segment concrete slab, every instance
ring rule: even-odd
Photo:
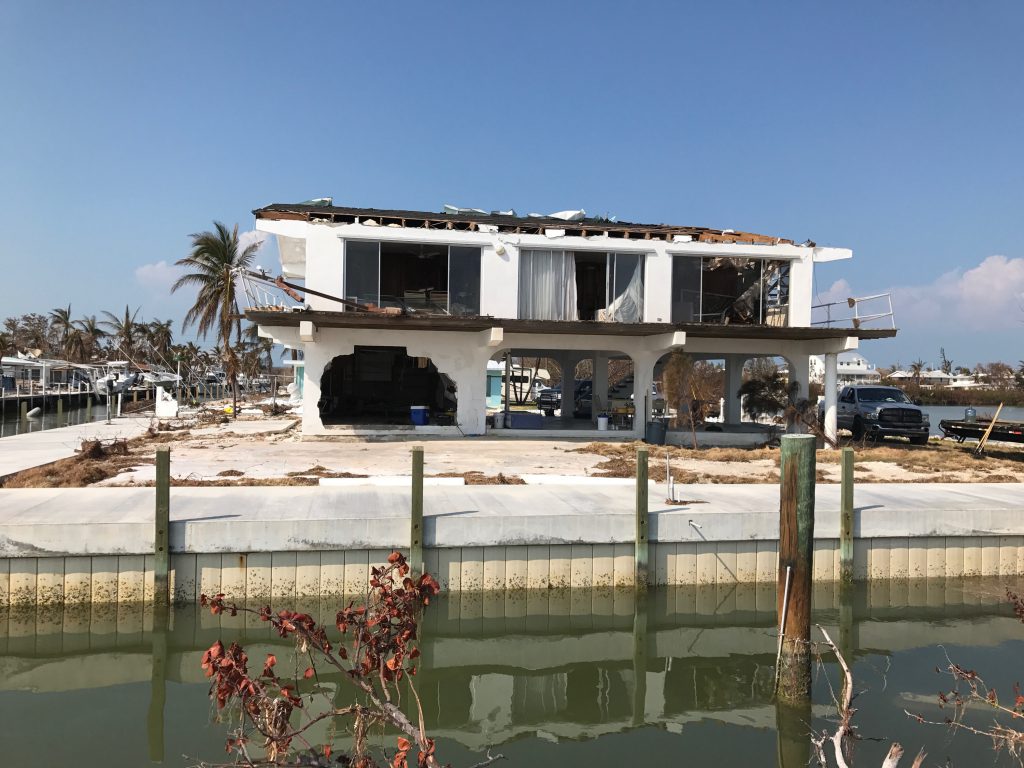
[[[358,486],[342,488],[316,487],[181,487],[171,491],[171,549],[175,552],[211,553],[380,549],[408,545],[409,488]],[[631,542],[634,534],[634,489],[629,485],[573,486],[434,486],[424,489],[425,544],[434,547],[466,547]],[[150,553],[152,548],[154,492],[151,488],[88,488],[80,489],[0,489],[0,557]],[[857,537],[1002,536],[1024,535],[1019,484],[864,484],[856,487]],[[680,491],[691,504],[667,505],[655,486],[650,493],[651,541],[686,542],[773,540],[778,536],[778,486],[767,485],[689,485]],[[815,535],[820,539],[836,539],[839,531],[839,486],[822,484],[817,491]]]
[[[31,468],[48,464],[73,455],[85,440],[131,439],[145,433],[150,424],[150,417],[117,417],[109,425],[104,422],[96,422],[10,436],[0,439],[0,478]]]

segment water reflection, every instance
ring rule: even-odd
[[[429,730],[442,741],[444,758],[456,765],[472,764],[487,747],[498,747],[517,763],[619,765],[635,754],[677,760],[681,754],[725,764],[756,752],[760,766],[772,752],[783,767],[807,765],[809,725],[831,714],[827,685],[819,676],[812,709],[777,711],[772,695],[774,652],[774,595],[770,588],[661,589],[645,595],[604,590],[575,594],[468,595],[442,600],[428,612],[423,625],[423,662],[417,684]],[[272,651],[284,663],[292,646],[249,617],[212,616],[196,606],[175,607],[163,618],[149,606],[122,605],[15,612],[0,616],[0,736],[13,764],[69,762],[78,766],[138,766],[148,760],[179,766],[222,754],[224,727],[211,722],[199,656],[214,640],[239,640],[255,660]],[[858,718],[863,733],[889,739],[910,727],[901,714],[903,690],[926,695],[939,687],[932,672],[934,645],[954,641],[969,648],[973,658],[1017,657],[1024,632],[1002,601],[1006,580],[944,580],[940,583],[888,585],[887,589],[817,590],[814,619],[839,638],[865,693]],[[64,742],[120,744],[115,754],[74,752]],[[322,677],[340,706],[348,701],[349,687],[334,675]],[[54,718],[63,723],[68,738],[59,742],[42,738]],[[324,602],[296,607],[330,617],[337,606]],[[902,739],[911,745],[936,736],[911,730]],[[335,727],[325,720],[315,739],[331,740]]]

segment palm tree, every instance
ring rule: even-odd
[[[166,360],[168,358],[173,341],[173,319],[169,319],[165,321],[155,320],[150,322],[146,328],[146,333],[149,344],[157,357],[162,360]]]
[[[100,341],[107,333],[102,329],[95,315],[92,316],[86,316],[74,322],[80,334],[83,349],[81,356],[84,361],[93,358],[98,353]]]
[[[139,311],[138,307],[133,314],[127,304],[122,318],[107,311],[102,312],[108,319],[100,323],[109,329],[109,335],[112,339],[114,346],[124,358],[132,361],[136,355],[136,343],[139,335],[140,324],[135,321]]]
[[[68,356],[68,342],[69,336],[74,326],[71,316],[71,306],[70,304],[65,308],[56,308],[50,311],[49,316],[51,330],[58,335],[58,346],[62,354]]]
[[[237,340],[241,341],[241,328],[235,281],[236,272],[250,267],[259,245],[255,242],[241,250],[237,223],[231,231],[223,223],[214,221],[215,230],[191,234],[192,248],[190,255],[177,261],[176,265],[188,268],[189,272],[181,276],[172,286],[172,293],[187,285],[198,288],[196,300],[184,318],[183,327],[195,324],[200,335],[205,338],[209,331],[215,330],[219,337],[223,361],[232,385],[234,404],[233,412],[237,417],[237,388],[238,360],[230,344],[232,329],[236,331]]]

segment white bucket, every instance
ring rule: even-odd
[[[597,427],[598,431],[607,431],[609,426],[609,416],[597,416]]]
[[[504,429],[504,412],[499,412],[494,414],[493,419],[493,429]]]

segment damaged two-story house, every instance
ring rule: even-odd
[[[790,377],[807,394],[810,355],[823,355],[827,379],[835,377],[837,353],[856,348],[860,339],[893,335],[896,331],[812,326],[811,318],[814,264],[852,257],[851,251],[750,233],[682,226],[629,224],[568,212],[542,217],[449,208],[443,213],[339,207],[326,200],[300,204],[273,204],[254,211],[257,229],[277,238],[283,278],[306,289],[304,307],[249,307],[246,313],[264,336],[304,353],[302,434],[306,436],[407,433],[483,435],[487,430],[487,368],[509,355],[518,359],[549,358],[564,371],[575,371],[580,360],[592,361],[592,407],[582,420],[566,404],[570,384],[564,383],[562,415],[528,425],[559,436],[591,434],[594,416],[609,407],[608,360],[628,358],[632,363],[632,435],[642,436],[653,405],[652,382],[672,350],[683,350],[694,358],[725,361],[724,433],[742,422],[738,390],[745,361],[753,357],[783,357]],[[434,416],[428,425],[410,425],[409,406],[426,406]],[[834,434],[834,407],[826,405],[826,428]],[[826,386],[826,399],[834,401],[836,388]]]

